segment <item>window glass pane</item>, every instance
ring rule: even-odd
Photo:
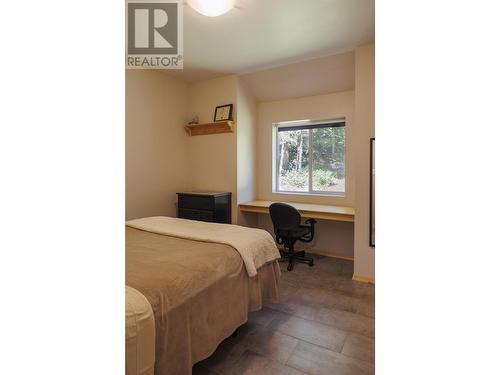
[[[312,130],[312,140],[313,156],[312,177],[313,191],[338,192],[345,192],[345,166],[344,162],[345,148],[345,127],[331,127],[329,128],[320,128]]]
[[[309,130],[293,130],[291,131],[284,131],[278,132],[279,149],[278,156],[279,186],[278,190],[285,191],[309,191],[309,170],[308,172],[309,164],[308,160],[309,158],[308,144],[309,140]]]

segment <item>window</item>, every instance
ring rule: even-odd
[[[345,120],[315,122],[307,121],[280,123],[275,126],[275,137],[276,141],[275,164],[276,168],[275,187],[275,192],[286,192],[315,194],[345,195]]]

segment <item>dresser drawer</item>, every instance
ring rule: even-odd
[[[187,209],[206,210],[214,210],[214,198],[211,196],[207,196],[185,195],[178,195],[178,207]]]
[[[178,217],[186,219],[203,221],[212,222],[214,221],[214,212],[212,211],[198,210],[182,208],[179,208],[178,213]]]
[[[231,223],[231,192],[211,192],[207,191],[199,192],[177,192],[178,200],[177,204],[178,210],[178,217],[187,219],[221,223]]]

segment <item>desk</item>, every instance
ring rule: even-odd
[[[282,202],[289,204],[296,208],[304,217],[318,219],[336,221],[354,222],[355,211],[353,207],[340,206],[324,205],[300,203]],[[258,200],[256,201],[252,201],[239,204],[239,208],[241,212],[269,213],[269,207],[274,201],[266,201]]]

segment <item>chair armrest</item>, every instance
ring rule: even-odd
[[[308,219],[304,221],[309,225],[300,225],[300,227],[309,229],[309,233],[308,233],[300,239],[303,242],[310,242],[313,240],[314,236],[314,228],[316,222],[318,222],[314,219]]]

